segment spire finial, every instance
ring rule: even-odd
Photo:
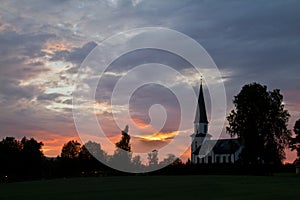
[[[207,117],[205,104],[204,97],[204,96],[202,83],[203,79],[201,74],[201,82],[199,90],[198,102],[196,114],[195,119],[195,123],[208,123]]]
[[[202,84],[203,78],[201,74],[200,80],[201,86]]]

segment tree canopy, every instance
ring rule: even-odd
[[[293,138],[291,138],[291,149],[293,150],[297,150],[298,161],[300,157],[300,119],[298,119],[295,123],[293,131],[294,131],[295,135],[295,137]]]
[[[81,148],[81,144],[79,142],[72,140],[67,143],[65,144],[64,145],[61,152],[61,157],[64,159],[71,159],[78,158],[79,156],[80,150]]]
[[[131,152],[130,137],[128,133],[128,124],[122,132],[122,137],[120,141],[116,143],[116,147],[122,149],[126,151]]]
[[[285,157],[284,149],[288,146],[291,134],[287,127],[287,124],[290,116],[287,110],[284,109],[283,98],[278,88],[272,91],[267,91],[267,87],[256,83],[254,83],[245,85],[237,96],[235,96],[233,101],[235,108],[232,110],[227,118],[229,124],[226,129],[231,136],[239,136],[244,147],[241,156],[241,160],[247,163],[258,163],[279,164]]]
[[[122,132],[122,137],[119,142],[118,142],[115,144],[117,148],[116,149],[110,161],[112,163],[114,163],[114,165],[125,167],[125,168],[130,166],[131,162],[132,155],[131,150],[130,140],[130,136],[128,133],[128,126],[127,124],[125,128]]]
[[[103,160],[104,158],[104,154],[105,154],[103,150],[101,149],[101,145],[98,143],[90,141],[89,141],[83,145],[80,150],[79,157],[82,159],[87,160],[98,159]]]
[[[42,163],[44,159],[44,155],[42,151],[43,142],[37,142],[34,138],[28,139],[25,137],[20,140],[18,140],[13,137],[7,137],[0,142],[0,159],[1,163],[0,168],[0,177],[2,173],[11,176],[26,177],[30,177],[34,178],[35,177],[40,176]]]
[[[158,152],[157,150],[153,150],[153,151],[148,153],[148,158],[147,156],[149,166],[158,165]]]

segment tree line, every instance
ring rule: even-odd
[[[110,164],[116,162],[126,165],[134,169],[146,169],[155,166],[170,164],[172,166],[185,164],[181,160],[172,154],[160,162],[158,162],[158,151],[154,150],[148,154],[148,164],[143,164],[140,156],[136,156],[132,157],[130,141],[130,137],[128,133],[128,126],[122,133],[122,138],[115,144],[116,149],[113,155],[109,155],[101,149],[101,144],[91,141],[89,141],[82,145],[77,141],[73,140],[69,141],[63,145],[60,155],[55,158],[47,158],[42,152],[43,143],[37,141],[33,138],[29,139],[25,137],[20,140],[18,140],[13,137],[5,137],[0,143],[0,158],[1,162],[0,169],[0,176],[2,181],[30,180],[44,178],[57,178],[64,177],[87,176],[120,175],[127,173],[118,172],[102,163],[102,162]]]
[[[158,157],[158,151],[154,150],[148,154],[148,164],[143,164],[139,156],[132,157],[130,141],[130,137],[127,126],[122,132],[122,138],[115,144],[116,149],[113,155],[109,155],[101,149],[101,144],[91,141],[83,145],[76,141],[72,140],[63,145],[60,156],[54,159],[50,159],[45,157],[42,151],[43,142],[39,142],[32,138],[28,139],[25,137],[20,140],[10,137],[3,139],[0,143],[0,173],[2,180],[9,179],[24,179],[47,178],[112,174],[120,173],[110,168],[98,161],[101,160],[111,163],[121,162],[123,166],[141,168],[174,163],[166,169],[159,170],[157,173],[170,173],[175,170],[178,173],[199,173],[199,166],[192,166],[189,160],[185,163],[171,154],[159,163]],[[290,115],[284,107],[283,101],[283,97],[278,89],[268,92],[267,87],[256,83],[252,83],[243,86],[239,94],[234,97],[234,108],[229,114],[227,118],[228,122],[226,129],[228,134],[239,139],[243,147],[237,167],[231,168],[235,170],[252,167],[261,166],[265,169],[266,166],[281,166],[285,155],[284,149],[289,148],[297,151],[297,160],[299,160],[300,154],[300,119],[296,121],[293,131],[295,136],[292,136],[292,131],[288,130],[287,126]],[[209,170],[215,167],[210,167],[206,168],[202,166],[201,171]],[[223,166],[217,170],[227,168]]]

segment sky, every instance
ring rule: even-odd
[[[106,0],[100,1],[70,0],[33,0],[21,1],[1,1],[0,11],[0,139],[11,135],[17,138],[32,137],[44,143],[43,150],[46,156],[54,157],[60,154],[61,146],[69,140],[80,140],[75,127],[73,116],[72,95],[76,89],[79,66],[98,44],[115,34],[135,28],[152,27],[164,27],[183,33],[201,44],[215,62],[221,74],[221,79],[215,80],[224,83],[227,103],[225,108],[227,116],[233,108],[232,100],[246,83],[257,82],[267,86],[271,90],[279,88],[284,97],[284,105],[291,115],[288,128],[292,129],[296,120],[300,118],[300,66],[300,17],[298,13],[300,4],[298,0],[248,1],[216,1],[212,0],[186,1],[168,0],[164,1],[126,0]],[[168,145],[176,135],[181,113],[176,96],[165,87],[158,84],[148,84],[137,89],[132,95],[128,106],[118,100],[112,109],[110,105],[111,94],[117,81],[135,66],[155,62],[170,66],[187,77],[181,80],[180,77],[169,77],[165,74],[155,74],[159,80],[176,82],[176,86],[183,91],[188,84],[194,87],[197,92],[200,80],[199,76],[185,60],[171,53],[150,49],[145,49],[120,56],[111,64],[102,78],[102,85],[97,88],[95,102],[82,104],[86,114],[95,113],[100,124],[107,137],[113,143],[119,140],[121,131],[129,120],[121,117],[114,119],[112,110],[120,112],[130,111],[131,119],[137,124],[133,127],[129,125],[129,133],[132,137],[132,148],[138,152],[146,152]],[[191,112],[190,117],[184,119],[184,131],[180,132],[180,137],[190,137],[193,131],[193,120],[195,113]],[[88,136],[100,142],[102,147],[114,151],[101,140],[100,136],[95,133]],[[165,117],[165,122],[160,129],[148,125],[156,120],[158,124]],[[205,86],[205,96],[210,119],[210,106],[209,92]],[[295,153],[287,152],[287,162],[292,162],[295,158]],[[229,138],[225,131],[226,121],[220,138]],[[146,79],[149,74],[139,74],[138,79]],[[184,152],[186,147],[178,146],[174,150]],[[120,93],[117,99],[122,100],[128,94]],[[90,125],[88,120],[81,123],[87,129]],[[217,128],[209,126],[209,132],[214,133]],[[162,118],[152,120],[151,115]],[[86,79],[87,83],[97,76]],[[188,157],[188,150],[183,157]],[[116,120],[123,125],[119,127]]]

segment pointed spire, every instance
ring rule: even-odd
[[[201,75],[201,80],[199,92],[198,103],[195,119],[194,123],[208,123],[207,117],[205,104],[203,91],[202,82],[202,77]]]
[[[129,127],[127,126],[129,125],[126,125],[124,130],[121,132],[128,134]]]

